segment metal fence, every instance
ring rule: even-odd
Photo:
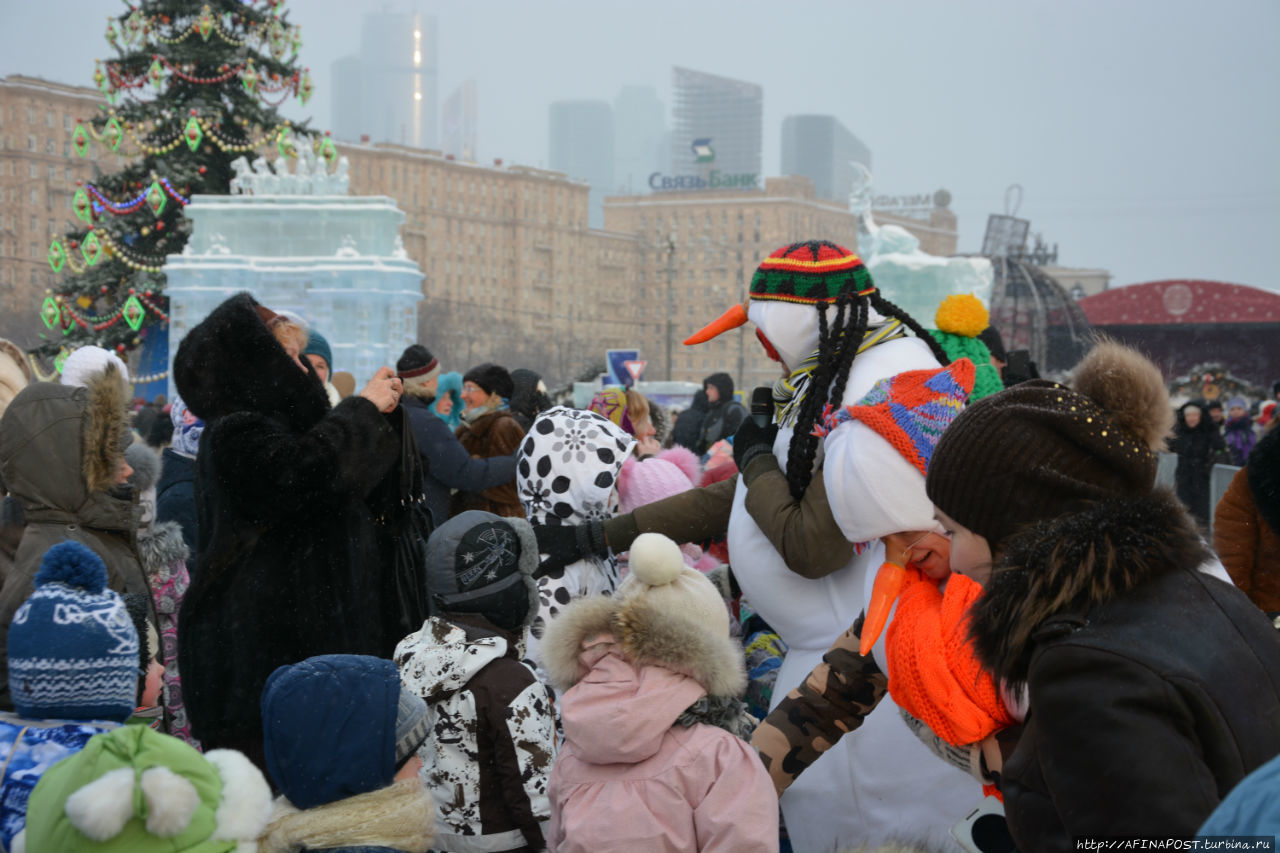
[[[1231,465],[1217,464],[1212,467],[1210,478],[1210,494],[1209,539],[1211,544],[1213,533],[1212,524],[1217,505],[1223,496],[1240,467]],[[1177,460],[1176,453],[1160,453],[1158,463],[1157,484],[1167,486],[1171,489],[1175,489],[1175,472]]]

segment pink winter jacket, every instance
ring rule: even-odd
[[[691,853],[778,851],[778,801],[760,759],[747,743],[724,730],[701,722],[687,728],[673,724],[682,712],[708,692],[696,680],[660,666],[631,664],[612,635],[599,633],[583,642],[579,663],[586,674],[562,696],[561,709],[566,742],[553,769],[548,787],[552,813],[548,842],[551,853],[603,853],[609,851]]]

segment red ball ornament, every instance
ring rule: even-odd
[[[109,287],[105,285],[103,285],[100,289],[101,293],[105,294],[109,292]]]
[[[162,220],[157,222],[156,226],[156,230],[163,230],[164,228],[164,223]]]
[[[125,344],[118,344],[115,349],[116,349],[117,353],[123,354],[126,350]]]
[[[130,295],[134,295],[137,291],[133,288],[129,288],[129,293]]]
[[[148,298],[152,298],[152,291],[148,290],[144,292],[144,296]]]
[[[202,174],[200,175],[206,174],[207,170],[206,166],[201,165],[198,169],[199,174]]]
[[[190,115],[194,116],[197,115],[197,110],[193,107],[190,111]]]

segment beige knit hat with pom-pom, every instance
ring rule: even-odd
[[[681,549],[673,540],[659,533],[643,533],[634,540],[630,550],[630,573],[615,596],[626,603],[642,597],[646,604],[670,615],[682,617],[695,624],[704,626],[716,636],[727,636],[729,632],[728,613],[721,595],[707,577],[686,565]]]

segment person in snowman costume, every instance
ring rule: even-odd
[[[725,483],[670,498],[600,524],[539,534],[541,548],[554,561],[591,547],[624,550],[639,532],[657,531],[683,542],[726,530],[732,571],[745,597],[789,647],[774,688],[774,706],[802,681],[865,608],[884,555],[881,542],[850,542],[844,531],[857,529],[860,514],[881,513],[895,506],[894,482],[885,481],[873,492],[847,489],[848,473],[867,450],[850,423],[839,424],[822,437],[815,432],[827,414],[859,401],[879,381],[906,371],[935,369],[949,359],[918,322],[880,295],[860,258],[834,243],[815,240],[788,244],[765,259],[752,278],[747,304],[737,305],[684,342],[693,346],[751,322],[765,351],[782,366],[783,374],[773,388],[774,422],[765,428],[748,419],[734,438],[734,453],[741,475]],[[868,718],[859,732],[825,753],[781,797],[783,814],[795,851],[816,851],[875,845],[905,837],[937,846],[949,845],[948,833],[979,801],[970,777],[941,763],[914,735],[895,709],[883,709]],[[874,652],[883,661],[883,637]]]

